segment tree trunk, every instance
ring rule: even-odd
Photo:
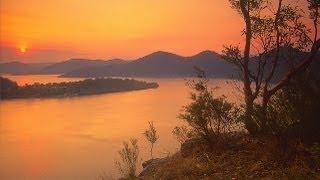
[[[245,100],[245,121],[244,119],[246,129],[247,129],[250,134],[255,135],[257,133],[257,129],[258,129],[257,125],[252,118],[253,110],[254,100],[251,95],[246,95]]]
[[[265,87],[263,91],[262,98],[262,109],[261,126],[260,130],[262,133],[266,132],[267,124],[267,110],[268,104],[270,100],[271,97],[267,89],[267,87]]]
[[[151,159],[153,159],[153,143],[151,143],[151,148],[150,152],[151,156]]]
[[[249,76],[250,72],[249,67],[250,53],[251,45],[252,31],[250,13],[250,7],[249,9],[250,3],[245,1],[246,0],[240,0],[240,8],[243,15],[246,26],[245,30],[246,36],[246,40],[244,52],[243,63],[243,69],[242,69],[244,89],[245,101],[245,125],[250,134],[255,134],[257,126],[256,125],[252,118],[253,109],[253,105],[254,99],[252,94],[250,77]]]

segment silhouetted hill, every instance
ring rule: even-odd
[[[280,53],[278,64],[274,75],[272,79],[273,82],[276,82],[280,80],[287,72],[291,70],[300,63],[300,61],[307,57],[310,54],[291,47],[282,47],[281,46],[279,55]],[[315,77],[320,77],[320,53],[319,51],[316,57],[316,58],[309,67],[310,72],[312,72],[317,76]],[[266,66],[264,74],[266,75],[270,74],[272,67],[272,61],[276,53],[274,49],[268,53],[268,57],[270,58],[267,62],[265,66]],[[254,61],[251,61],[251,67],[252,71],[255,69],[257,69],[258,63],[254,63]],[[256,59],[256,57],[253,58]]]
[[[237,70],[235,66],[221,58],[221,55],[215,52],[209,51],[208,50],[187,58],[190,62],[193,67],[195,66],[200,68],[206,72],[208,76],[215,77],[233,77],[237,76]]]
[[[0,73],[23,74],[63,74],[62,77],[104,77],[108,76],[131,77],[186,77],[195,76],[195,67],[203,69],[209,77],[224,78],[238,77],[238,69],[232,64],[223,60],[219,54],[212,51],[204,51],[189,57],[180,56],[172,53],[162,51],[158,51],[132,61],[126,61],[119,59],[114,59],[106,61],[102,60],[74,59],[52,64],[44,63],[30,64],[26,64],[18,62],[4,63],[0,64]],[[291,48],[283,47],[281,50],[281,56],[274,80],[277,81],[286,72],[292,67],[292,62],[296,63],[308,54]],[[319,72],[320,66],[319,60],[316,60],[311,67],[315,72]],[[266,65],[266,75],[271,70],[272,62],[269,60]],[[253,61],[251,65],[252,70],[258,65]],[[274,55],[274,51],[270,51],[270,56]],[[317,59],[320,59],[320,54],[318,54]],[[290,59],[290,61],[286,61],[282,59]]]
[[[133,61],[123,64],[116,64],[108,65],[101,67],[93,67],[77,69],[64,74],[63,77],[94,77],[113,76],[130,77],[137,76],[144,77],[148,76],[153,77],[179,77],[194,76],[195,72],[194,66],[198,67],[206,71],[208,76],[215,77],[230,77],[235,73],[235,69],[233,65],[223,60],[217,53],[210,51],[205,51],[198,54],[194,56],[189,57],[185,57],[174,54],[168,52],[158,51]]]
[[[0,66],[0,74],[26,74],[35,73],[39,71],[45,67],[46,67],[52,64],[53,63],[24,63],[18,62],[14,61],[16,62],[11,62],[1,63]]]
[[[116,59],[111,60],[107,61],[101,60],[97,60],[79,59],[72,59],[58,63],[53,64],[42,69],[39,73],[44,74],[61,74],[65,73],[78,69],[89,67],[99,67],[107,65],[116,64],[121,64],[125,62],[124,60]]]

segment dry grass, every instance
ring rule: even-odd
[[[186,157],[182,157],[179,152],[169,158],[165,163],[161,164],[155,169],[142,178],[143,179],[218,179],[301,179],[320,179],[320,165],[314,161],[308,153],[301,153],[299,152],[294,155],[286,156],[280,153],[276,148],[276,143],[265,143],[266,139],[262,140],[258,140],[245,136],[238,136],[227,140],[226,143],[215,144],[214,149],[209,152],[205,145],[200,145],[194,149],[193,153]],[[267,142],[274,142],[270,138]]]

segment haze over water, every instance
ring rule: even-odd
[[[154,148],[156,157],[165,156],[178,150],[179,145],[172,135],[171,131],[175,126],[183,124],[177,116],[184,105],[188,104],[190,90],[185,86],[186,79],[146,79],[145,80],[158,82],[160,86],[156,89],[85,96],[69,98],[25,99],[0,101],[0,179],[93,179],[103,172],[117,178],[117,171],[113,163],[118,157],[118,151],[122,146],[122,141],[134,137],[139,139],[142,160],[149,159],[148,145],[142,134],[147,127],[148,121],[153,121],[158,131],[160,138]],[[30,75],[26,76],[6,76],[22,85],[26,83],[72,81],[80,79],[65,79],[50,75]],[[219,86],[220,88],[216,90],[217,95],[225,95],[235,103],[238,99],[234,85],[226,83],[224,79],[211,80],[212,87]]]

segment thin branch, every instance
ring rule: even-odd
[[[283,87],[290,81],[292,77],[300,72],[304,71],[315,58],[320,48],[320,39],[318,39],[314,44],[310,53],[309,56],[302,61],[292,70],[285,75],[280,81],[277,85],[276,85],[270,90],[268,92],[269,96],[271,94],[273,94]]]
[[[265,87],[267,87],[271,80],[275,72],[276,68],[278,64],[280,51],[280,34],[279,25],[279,21],[282,5],[282,0],[279,0],[278,9],[275,18],[275,22],[276,40],[276,53],[272,64],[272,68],[270,73],[266,79],[265,83]]]

